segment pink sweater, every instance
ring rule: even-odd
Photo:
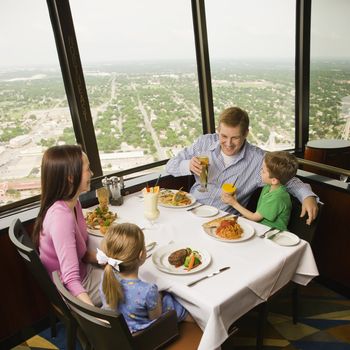
[[[53,271],[59,270],[63,282],[68,290],[75,296],[86,291],[82,285],[82,281],[85,277],[87,272],[87,265],[81,261],[87,250],[87,243],[88,237],[85,220],[83,214],[80,202],[78,201],[75,208],[76,208],[77,219],[64,201],[57,201],[48,209],[43,222],[43,228],[40,237],[39,251],[41,260],[51,276]]]

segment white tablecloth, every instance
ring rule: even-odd
[[[119,222],[129,221],[147,229],[144,230],[146,242],[157,241],[156,249],[171,242],[178,243],[183,242],[183,247],[204,248],[210,253],[212,260],[208,267],[197,273],[186,275],[174,275],[159,271],[154,265],[151,258],[147,259],[145,264],[140,268],[140,278],[146,281],[156,283],[160,290],[166,290],[175,294],[177,298],[191,314],[204,332],[198,349],[207,350],[218,348],[227,337],[227,330],[232,323],[255,306],[266,300],[278,290],[292,280],[300,284],[306,285],[318,272],[312,252],[308,243],[302,240],[298,245],[285,247],[277,244],[269,240],[260,238],[256,235],[247,241],[232,243],[217,241],[205,233],[201,225],[214,218],[200,218],[182,208],[168,208],[160,207],[160,216],[154,228],[150,228],[150,224],[143,218],[143,200],[137,195],[125,196],[123,206],[110,208],[117,213]],[[207,279],[191,287],[186,286],[188,282],[208,274],[224,266],[231,268],[211,278]],[[266,226],[246,220],[249,225],[253,226],[257,234],[267,230]],[[93,250],[100,244],[101,238],[91,235],[89,246]],[[220,213],[217,217],[224,214]]]

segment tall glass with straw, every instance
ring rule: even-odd
[[[148,187],[148,186],[143,190],[144,202],[144,215],[146,219],[150,222],[151,227],[154,227],[155,220],[158,218],[160,213],[158,207],[159,188],[158,186],[152,187]]]

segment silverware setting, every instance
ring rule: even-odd
[[[151,257],[153,252],[151,252],[153,249],[157,244],[157,242],[152,242],[146,245],[146,250],[147,254],[146,255],[146,259],[150,257],[150,255]]]
[[[281,233],[281,230],[277,230],[277,231],[268,237],[266,238],[271,240]]]
[[[150,243],[146,245],[146,250],[147,252],[151,250],[156,246],[157,242],[150,242]]]
[[[210,278],[230,268],[229,266],[225,266],[227,267],[223,267],[216,271],[212,272],[212,273],[202,277],[187,284],[188,287],[192,286],[205,279]]]
[[[276,228],[271,228],[269,229],[263,233],[263,234],[258,236],[258,237],[263,238],[265,238],[267,234],[268,233],[274,230],[276,230]]]
[[[205,204],[201,204],[199,205],[198,205],[189,209],[185,210],[187,211],[191,211],[195,209],[204,205]]]

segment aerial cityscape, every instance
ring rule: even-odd
[[[116,64],[88,66],[83,68],[102,166],[105,174],[168,158],[195,140],[202,132],[196,65],[192,62],[162,62],[149,64]],[[38,194],[41,157],[46,148],[56,144],[76,143],[60,70],[31,68],[0,69],[0,119],[2,127],[0,131],[0,205]],[[226,107],[236,105],[248,110],[251,121],[249,141],[267,150],[294,149],[294,102],[295,96],[293,64],[285,62],[250,62],[218,61],[213,63],[211,68],[215,118]],[[311,63],[310,96],[310,140],[320,138],[349,139],[350,127],[350,61],[319,61]]]

